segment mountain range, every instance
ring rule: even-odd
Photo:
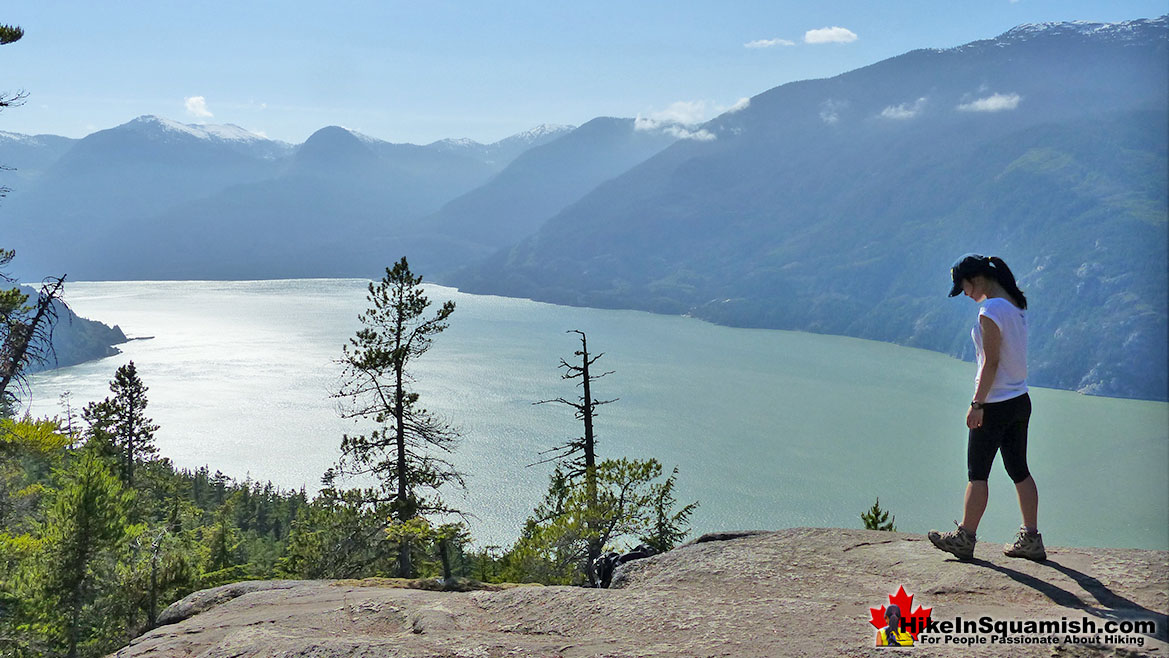
[[[535,234],[450,278],[465,291],[526,297],[550,302],[687,314],[728,325],[803,330],[890,341],[972,358],[972,308],[947,298],[950,264],[967,251],[1002,256],[1012,268],[1030,298],[1032,383],[1109,395],[1165,399],[1167,386],[1167,126],[1169,115],[1169,18],[1109,25],[1072,23],[1020,27],[994,38],[952,49],[916,51],[829,79],[790,83],[751,98],[748,106],[701,126],[712,139],[680,141],[546,220]]]
[[[12,191],[0,209],[0,245],[18,250],[17,275],[69,274],[71,279],[212,279],[379,275],[382,267],[404,254],[427,277],[472,292],[519,296],[558,303],[685,314],[728,325],[813,331],[889,341],[971,358],[971,306],[947,298],[950,263],[967,251],[1003,256],[1030,299],[1032,383],[1106,395],[1167,399],[1169,252],[1169,17],[1112,24],[1074,22],[1021,26],[997,37],[948,49],[916,50],[830,79],[799,81],[770,89],[701,126],[664,125],[644,119],[597,118],[577,128],[547,126],[488,145],[449,139],[427,145],[393,144],[335,126],[323,128],[299,146],[276,142],[234,126],[192,126],[147,116],[79,140],[0,133],[0,162],[17,169],[0,179]]]
[[[388,143],[335,126],[323,128],[296,146],[264,138],[235,126],[192,126],[149,115],[70,143],[55,161],[46,163],[48,146],[36,152],[23,140],[0,134],[0,158],[7,158],[11,146],[21,145],[11,166],[24,173],[4,206],[4,220],[15,239],[8,242],[20,253],[19,266],[38,273],[66,266],[72,279],[223,278],[353,275],[372,275],[386,259],[371,250],[368,260],[355,259],[350,251],[366,247],[395,227],[438,209],[444,202],[482,184],[522,152],[572,130],[566,126],[543,126],[490,145],[449,139],[424,146]],[[23,163],[34,162],[29,173]]]

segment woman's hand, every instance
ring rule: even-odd
[[[974,429],[981,427],[983,423],[983,416],[984,412],[983,409],[971,407],[968,412],[966,419],[967,428]]]

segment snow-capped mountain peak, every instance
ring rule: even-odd
[[[1017,40],[1046,35],[1069,34],[1078,34],[1088,36],[1124,39],[1135,38],[1142,30],[1150,28],[1165,28],[1169,23],[1169,15],[1153,19],[1139,19],[1113,23],[1104,23],[1085,21],[1074,21],[1031,23],[1019,25],[998,37],[1004,40]]]
[[[200,139],[219,141],[252,142],[269,141],[265,136],[252,132],[233,124],[185,124],[165,118],[152,115],[143,115],[124,125],[129,129],[146,131],[159,130],[165,133],[190,136]]]
[[[372,147],[378,147],[390,143],[385,140],[345,127],[339,126],[338,128],[348,133],[356,138],[361,142]]]
[[[565,134],[575,129],[574,126],[544,123],[526,131],[510,136],[500,142],[506,141],[526,143],[539,141],[551,137]]]
[[[934,52],[963,52],[976,51],[988,48],[1004,48],[1015,44],[1055,37],[1076,36],[1100,41],[1135,42],[1145,39],[1156,38],[1164,38],[1164,34],[1169,27],[1169,15],[1151,19],[1139,19],[1113,23],[1105,23],[1085,21],[1073,21],[1030,23],[1018,25],[995,38],[976,41],[952,48],[930,49]]]
[[[480,146],[482,145],[478,142],[469,138],[446,138],[433,143],[435,145],[439,145],[451,148],[472,148]]]
[[[34,144],[38,142],[39,140],[37,136],[28,135],[4,131],[0,131],[0,140],[4,140],[11,143]]]
[[[571,131],[576,127],[568,125],[544,123],[521,134],[521,136],[536,138],[551,134],[557,134]]]

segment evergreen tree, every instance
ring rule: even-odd
[[[373,475],[381,484],[381,498],[391,502],[392,523],[402,524],[429,513],[452,512],[439,497],[438,488],[451,482],[463,487],[463,478],[441,454],[451,452],[459,436],[456,429],[419,405],[419,394],[411,390],[411,363],[428,351],[435,336],[444,330],[456,304],[447,300],[432,317],[423,316],[430,304],[421,286],[422,277],[412,274],[404,257],[377,283],[369,283],[367,299],[371,306],[359,317],[362,327],[343,349],[344,378],[337,397],[344,401],[343,417],[370,420],[378,426],[367,434],[343,436],[339,469],[345,475]],[[407,578],[413,574],[409,534],[404,534],[399,553],[399,575]]]
[[[58,465],[71,441],[70,437],[60,433],[55,422],[48,420],[35,420],[27,416],[21,421],[0,417],[0,532],[31,532],[31,522],[37,518],[36,511],[48,488],[40,481],[53,467]]]
[[[596,468],[596,503],[590,501],[589,489],[582,478],[572,482],[559,468],[553,473],[548,494],[526,522],[520,538],[506,557],[505,579],[519,582],[534,581],[549,584],[595,584],[595,574],[590,563],[592,547],[613,548],[616,541],[637,539],[654,533],[658,505],[672,497],[662,495],[662,485],[653,483],[661,474],[661,465],[656,459],[640,460],[603,460]],[[664,514],[683,523],[686,515],[671,515],[668,510]]]
[[[895,517],[891,518],[889,512],[880,508],[878,496],[873,506],[867,512],[863,512],[860,516],[866,529],[885,531],[897,531],[894,523]]]
[[[218,515],[218,519],[212,529],[208,543],[209,549],[209,555],[206,570],[210,572],[224,570],[236,565],[235,550],[236,544],[233,540],[233,527],[228,524],[229,514],[225,506]]]
[[[45,557],[41,569],[46,616],[56,619],[67,657],[74,658],[82,641],[102,641],[103,613],[91,608],[99,590],[98,582],[101,577],[99,557],[114,553],[125,541],[128,525],[127,513],[133,497],[95,454],[84,451],[63,475],[63,481],[50,509],[42,538],[46,546]],[[116,564],[113,559],[106,564]]]
[[[59,465],[71,440],[57,431],[56,423],[46,420],[33,420],[27,417],[19,421],[0,417],[0,658],[40,657],[49,654],[54,648],[41,631],[45,622],[39,621],[41,590],[29,582],[34,571],[31,567],[44,548],[35,533],[42,524],[46,499],[51,499],[52,491],[46,484],[51,467]]]
[[[82,412],[82,417],[90,424],[90,439],[96,443],[95,448],[112,456],[118,464],[118,476],[127,487],[134,487],[134,473],[136,465],[156,457],[158,451],[154,443],[154,433],[158,428],[145,413],[148,402],[146,395],[148,389],[138,375],[135,365],[132,360],[129,364],[118,368],[109,386],[114,396],[105,398],[102,402],[90,403]]]
[[[6,45],[14,42],[20,39],[24,35],[22,28],[16,26],[4,25],[0,25],[0,45]]]
[[[640,540],[658,553],[664,552],[672,549],[689,533],[688,520],[698,506],[698,502],[690,503],[677,512],[673,512],[673,507],[677,503],[674,492],[678,470],[676,466],[664,483],[656,486],[652,498],[652,516],[648,531]]]
[[[195,587],[195,565],[191,563],[197,551],[183,538],[173,537],[168,529],[148,528],[143,525],[131,526],[130,551],[117,563],[115,570],[117,588],[105,592],[103,609],[110,615],[126,620],[127,636],[132,638],[147,630],[156,627],[160,601],[167,602],[177,600]]]
[[[387,535],[391,514],[390,503],[371,502],[372,496],[359,490],[336,490],[330,480],[312,502],[299,508],[292,526],[283,555],[277,562],[277,571],[284,576],[309,579],[331,578],[336,579],[393,575],[397,570],[397,550]]]

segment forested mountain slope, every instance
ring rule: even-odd
[[[946,300],[951,262],[967,251],[1003,256],[1030,297],[1032,383],[1110,395],[1165,399],[1167,386],[1167,118],[1169,114],[1169,18],[1117,24],[1065,23],[1018,27],[996,38],[952,49],[915,51],[830,79],[790,83],[754,97],[747,108],[719,117],[702,127],[716,139],[680,141],[618,179],[609,181],[545,223],[536,234],[451,278],[461,289],[571,304],[685,313],[729,325],[806,330],[890,341],[970,357],[969,330],[976,310],[964,300]]]

